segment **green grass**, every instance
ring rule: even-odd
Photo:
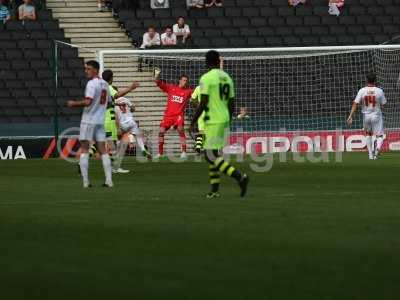
[[[83,191],[75,166],[59,160],[0,161],[0,299],[251,299],[398,299],[400,292],[400,182],[400,154],[388,154],[378,161],[368,161],[365,154],[345,154],[342,163],[276,163],[269,173],[250,172],[248,164],[241,165],[249,171],[252,180],[248,197],[244,200],[239,199],[237,186],[227,178],[223,180],[222,191],[223,197],[217,200],[207,200],[202,197],[208,190],[206,165],[201,163],[172,164],[167,162],[142,164],[129,161],[124,165],[135,170],[133,174],[115,176],[115,188],[111,190],[100,188],[103,178],[100,162],[91,162],[91,172],[94,188]]]

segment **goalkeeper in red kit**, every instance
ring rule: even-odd
[[[184,128],[184,117],[185,109],[189,101],[194,90],[188,87],[188,76],[184,75],[181,76],[178,85],[170,84],[159,79],[160,71],[159,69],[155,69],[154,74],[157,86],[168,96],[166,108],[164,112],[164,117],[160,124],[159,139],[159,152],[158,157],[162,157],[164,154],[164,140],[165,132],[169,130],[171,127],[177,130],[179,135],[181,146],[181,158],[186,158],[186,138]]]

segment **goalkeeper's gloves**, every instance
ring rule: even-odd
[[[157,79],[158,79],[161,72],[161,69],[160,69],[156,67],[155,69],[154,67],[154,78]]]

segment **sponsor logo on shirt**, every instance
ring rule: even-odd
[[[184,102],[184,98],[181,96],[174,95],[171,100],[173,102],[179,103],[182,104]]]

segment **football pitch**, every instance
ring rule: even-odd
[[[250,170],[248,162],[240,165],[251,177],[248,195],[244,200],[239,198],[239,189],[233,181],[223,177],[220,199],[205,199],[204,195],[208,190],[208,172],[206,163],[138,163],[131,159],[124,162],[123,167],[133,169],[131,174],[114,176],[115,189],[102,189],[103,175],[100,161],[91,161],[92,189],[83,190],[76,166],[59,159],[0,161],[0,294],[2,299],[251,299],[398,299],[400,292],[400,182],[400,153],[385,153],[379,161],[368,161],[366,153],[346,153],[342,163],[318,163],[276,162],[268,173],[256,173]]]

